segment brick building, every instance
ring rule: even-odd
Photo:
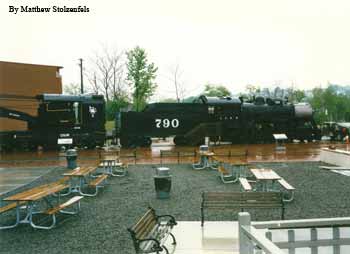
[[[28,113],[34,116],[37,115],[38,102],[34,97],[39,94],[46,93],[62,94],[62,82],[60,72],[61,66],[53,66],[7,62],[0,61],[0,107],[4,107]],[[27,130],[27,124],[21,121],[10,119],[0,118],[0,131],[19,130]]]

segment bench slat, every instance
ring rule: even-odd
[[[28,190],[24,191],[20,193],[15,194],[4,199],[7,200],[17,200],[22,198],[23,197],[29,196],[33,193],[36,193],[41,190],[48,188],[59,186],[65,184],[69,179],[69,177],[63,177],[57,181],[41,185]]]
[[[0,208],[0,213],[2,213],[10,210],[14,208],[16,208],[17,204],[18,203],[15,202],[11,203],[5,206],[1,207]],[[19,204],[20,205],[25,204],[23,203],[27,203],[24,201],[20,201]]]
[[[143,239],[150,235],[151,232],[155,229],[157,225],[157,221],[155,219],[151,219],[145,224],[144,225],[137,233],[136,231],[136,237],[140,239]]]
[[[284,205],[281,193],[273,192],[204,192],[202,194],[201,213],[202,227],[204,223],[204,209],[216,210],[231,209],[241,209],[250,208],[254,209],[258,208],[281,208],[281,216],[284,220]]]
[[[73,197],[64,203],[59,205],[56,207],[49,209],[46,211],[44,212],[49,215],[50,215],[54,214],[63,209],[75,203],[80,201],[83,197],[84,196],[75,196]]]
[[[152,210],[148,210],[144,216],[137,222],[135,226],[131,227],[134,232],[137,238],[142,238],[150,232],[155,224],[156,224],[156,218],[154,213]]]
[[[244,200],[248,198],[251,199],[276,199],[280,199],[280,193],[276,192],[230,192],[222,193],[218,192],[213,195],[210,193],[205,193],[204,192],[203,197],[205,201],[209,201],[224,200],[224,201],[231,200],[235,201],[238,200]]]
[[[96,186],[103,182],[108,176],[109,175],[103,174],[97,177],[97,178],[90,182],[89,181],[89,186]]]
[[[278,180],[279,184],[281,184],[283,187],[284,188],[287,190],[295,190],[295,188],[282,178],[283,179]]]
[[[252,187],[246,178],[241,178],[240,176],[239,181],[241,185],[242,185],[243,189],[247,191],[251,191],[252,189]]]

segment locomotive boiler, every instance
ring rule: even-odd
[[[204,143],[204,137],[210,137],[210,141],[226,141],[234,143],[268,143],[273,141],[273,134],[278,133],[285,133],[290,140],[294,139],[311,141],[320,139],[320,131],[317,127],[313,117],[313,111],[310,105],[305,103],[293,104],[287,102],[280,99],[275,99],[260,97],[255,98],[253,101],[246,102],[241,98],[221,98],[201,96],[190,103],[156,103],[148,104],[145,109],[141,112],[128,111],[119,113],[116,118],[116,126],[117,134],[120,139],[121,145],[127,147],[150,146],[152,137],[158,137],[162,138],[173,136],[175,145],[196,145]]]

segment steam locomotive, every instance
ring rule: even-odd
[[[4,131],[0,132],[0,149],[5,150],[20,148],[25,148],[32,149],[41,146],[48,149],[54,149],[62,145],[67,147],[72,146],[88,147],[103,146],[106,134],[105,127],[105,104],[103,96],[99,95],[82,95],[78,96],[51,94],[36,95],[36,99],[39,100],[39,104],[37,116],[33,116],[26,113],[2,107],[0,107],[0,117],[8,118],[27,122],[28,129],[24,131]]]
[[[321,134],[313,118],[313,111],[310,105],[305,103],[293,104],[287,102],[281,99],[275,99],[258,97],[251,101],[245,101],[241,98],[221,98],[201,96],[191,103],[156,103],[148,104],[145,109],[141,112],[128,111],[117,114],[116,121],[116,131],[122,146],[127,147],[148,146],[152,143],[151,138],[156,137],[165,138],[173,135],[175,145],[196,145],[204,143],[204,137],[210,137],[210,141],[228,141],[234,143],[268,143],[273,142],[273,134],[280,133],[285,133],[290,140],[296,139],[301,140],[320,140]]]

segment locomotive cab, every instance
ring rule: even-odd
[[[36,133],[45,139],[46,139],[45,146],[54,147],[58,145],[67,145],[94,147],[97,145],[103,145],[105,137],[105,106],[103,96],[97,95],[85,95],[77,96],[48,94],[38,95],[37,97],[40,101],[38,112],[38,128]],[[39,137],[36,139],[44,139]]]

